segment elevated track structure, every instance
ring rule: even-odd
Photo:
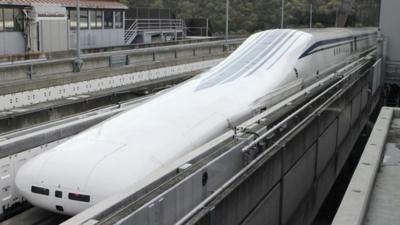
[[[47,60],[43,59],[0,64],[0,125],[0,132],[23,127],[28,125],[46,121],[101,106],[105,99],[116,102],[125,100],[131,97],[163,88],[189,78],[215,65],[233,51],[244,39],[231,40],[226,46],[224,41],[210,41],[177,45],[152,47],[148,48],[123,50],[108,52],[89,53],[82,55],[84,63],[80,73],[73,73],[73,65],[74,57],[59,58]]]

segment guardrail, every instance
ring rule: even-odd
[[[139,31],[163,31],[176,30],[183,31],[185,27],[185,22],[181,19],[126,19],[125,21],[126,27],[131,27],[133,23],[134,24],[137,24],[135,28]]]
[[[155,34],[162,33],[180,33],[184,34],[185,30],[185,22],[181,19],[125,19],[125,27],[128,27],[125,31],[125,44],[130,44],[135,39],[138,34],[147,33],[157,33]],[[177,35],[174,36],[177,38]]]

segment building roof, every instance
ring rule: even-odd
[[[76,7],[76,0],[0,0],[0,5],[14,5],[23,6],[44,5],[56,5],[66,7]],[[127,9],[128,7],[117,0],[80,0],[80,4],[81,8],[89,8],[110,9]]]

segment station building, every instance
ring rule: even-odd
[[[41,52],[49,52],[70,50],[76,48],[76,0],[0,0],[0,55],[8,55]],[[128,7],[116,0],[80,0],[81,11],[80,20],[80,42],[82,48],[95,48],[99,47],[123,45],[125,32],[125,12]]]

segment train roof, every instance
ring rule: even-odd
[[[312,35],[317,39],[327,39],[339,37],[350,36],[356,36],[368,33],[374,33],[378,31],[378,28],[372,27],[367,27],[365,28],[321,28],[303,29],[299,29],[300,31],[311,34]]]

